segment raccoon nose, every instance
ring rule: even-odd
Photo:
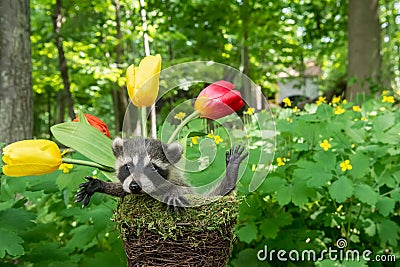
[[[139,185],[135,182],[131,182],[129,186],[129,190],[133,192],[134,191],[140,190],[141,189]]]

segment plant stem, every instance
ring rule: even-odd
[[[114,168],[109,167],[101,165],[97,163],[89,161],[83,160],[74,159],[70,158],[62,158],[62,162],[65,163],[81,165],[85,166],[94,167],[99,169],[103,171],[112,172],[114,171]]]
[[[174,131],[170,137],[167,143],[169,144],[170,143],[174,141],[176,137],[179,133],[182,128],[191,120],[199,116],[200,115],[200,111],[196,110],[195,111],[183,120]]]
[[[147,112],[146,107],[142,107],[140,110],[141,112],[141,118],[142,132],[142,136],[145,138],[147,138]]]

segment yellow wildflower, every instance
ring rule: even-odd
[[[186,113],[182,112],[177,113],[174,117],[176,119],[181,120],[185,118],[186,117]]]
[[[335,96],[334,98],[333,96],[332,103],[332,104],[336,104],[339,103],[341,98],[339,97],[341,96]]]
[[[342,102],[343,105],[347,104],[347,100],[345,98]]]
[[[218,143],[223,142],[223,140],[219,135],[215,135],[214,137],[214,141],[216,144],[220,144]]]
[[[212,132],[208,134],[207,135],[206,137],[210,138],[214,138],[213,132]]]
[[[257,165],[253,164],[252,165],[252,170],[254,173],[257,169]]]
[[[342,162],[341,161],[340,166],[343,172],[344,172],[348,170],[352,170],[352,165],[350,164],[350,160],[346,160]]]
[[[287,118],[286,120],[290,123],[294,122],[293,121],[292,118]]]
[[[361,119],[363,121],[367,121],[367,118],[363,116]]]
[[[297,106],[296,105],[293,109],[294,114],[295,113],[299,112],[299,110]]]
[[[322,103],[326,103],[326,97],[324,97],[320,96],[316,102],[316,103],[319,107]]]
[[[325,150],[323,151],[328,151],[329,149],[330,147],[331,149],[331,143],[330,145],[327,139],[325,139],[321,144],[320,142],[320,147],[321,147]]]
[[[345,112],[345,108],[344,110],[341,106],[337,106],[335,107],[334,108],[334,114],[339,115],[344,113]]]
[[[284,166],[285,164],[286,158],[284,158],[278,157],[277,160],[277,165],[280,166]]]
[[[255,109],[250,107],[246,110],[248,111],[244,111],[243,114],[248,115],[253,115],[255,110]]]
[[[193,136],[195,137],[191,137],[191,140],[192,144],[198,144],[198,138],[200,137],[197,136]]]
[[[63,163],[59,166],[59,170],[62,170],[65,174],[70,172],[70,168],[71,169],[73,168],[73,164]]]
[[[395,101],[394,102],[394,97],[392,96],[383,96],[382,101],[382,103],[394,103]]]
[[[290,99],[287,97],[282,100],[282,101],[285,105],[283,106],[287,107],[291,107],[292,104]]]
[[[389,91],[388,90],[384,90],[383,92],[382,90],[382,96],[388,95],[389,93]]]
[[[357,112],[361,112],[362,111],[360,106],[354,106],[352,107],[353,111]]]

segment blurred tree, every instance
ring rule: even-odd
[[[356,100],[357,94],[361,94],[369,95],[371,87],[379,83],[380,79],[381,65],[381,53],[380,49],[381,45],[381,26],[379,20],[379,0],[350,0],[349,4],[348,27],[348,87],[346,91],[346,98],[352,101]]]
[[[58,101],[60,105],[60,116],[58,122],[63,122],[64,114],[64,103],[68,104],[67,105],[68,113],[72,121],[75,117],[74,106],[70,90],[70,84],[68,70],[67,61],[65,55],[63,43],[63,39],[60,34],[60,30],[63,22],[62,8],[62,4],[61,0],[57,0],[54,6],[54,10],[52,16],[52,20],[55,42],[58,52],[59,63],[59,67],[64,87],[64,92],[60,91],[59,94]]]
[[[2,0],[0,3],[0,141],[8,143],[23,139],[27,139],[32,137],[33,121],[32,76],[31,61],[30,22],[30,11],[29,0],[13,1],[15,0]]]

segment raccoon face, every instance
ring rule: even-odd
[[[144,191],[148,193],[154,192],[160,185],[163,181],[168,180],[171,165],[177,163],[180,159],[182,154],[182,150],[179,144],[175,143],[168,145],[162,143],[158,140],[152,139],[146,139],[139,137],[127,140],[123,140],[117,137],[113,142],[113,151],[116,158],[116,174],[123,186],[124,191],[131,193],[141,188]]]

